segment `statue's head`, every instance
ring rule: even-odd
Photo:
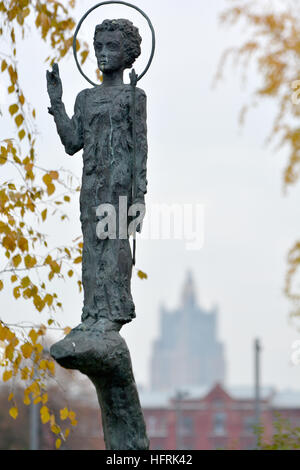
[[[131,21],[124,19],[118,19],[116,20],[105,20],[95,28],[94,41],[94,47],[99,69],[103,72],[109,73],[116,70],[131,68],[134,62],[141,52],[140,44],[142,40],[138,30]]]

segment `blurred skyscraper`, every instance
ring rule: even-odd
[[[188,271],[182,291],[180,307],[173,311],[169,311],[161,306],[160,313],[160,336],[153,344],[151,363],[151,390],[174,390],[185,387],[210,387],[217,383],[223,384],[225,377],[224,345],[217,338],[217,328],[218,308],[216,307],[210,310],[206,310],[197,304],[194,281],[192,273]]]

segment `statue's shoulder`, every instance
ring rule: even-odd
[[[124,84],[123,88],[124,92],[127,92],[128,94],[132,93],[133,88],[132,87],[130,84]],[[140,88],[136,87],[135,89],[137,97],[142,96],[146,97],[146,93]]]
[[[136,90],[137,96],[145,97],[146,99],[146,94],[144,90],[140,88],[136,87]]]
[[[77,98],[76,99],[82,100],[86,99],[86,98],[95,87],[93,88],[87,88],[82,90],[77,94]]]
[[[83,109],[83,107],[86,101],[88,95],[89,89],[84,89],[77,94],[75,102],[75,107]]]

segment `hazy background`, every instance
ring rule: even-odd
[[[191,269],[194,275],[199,303],[206,307],[216,303],[219,307],[219,337],[225,344],[227,367],[227,385],[244,385],[253,383],[253,338],[260,337],[263,346],[262,365],[262,385],[274,385],[279,388],[300,388],[300,368],[290,363],[291,345],[300,336],[295,326],[291,326],[288,319],[289,305],[283,294],[287,252],[300,233],[300,184],[284,197],[282,191],[282,173],[286,159],[286,152],[274,153],[272,147],[264,147],[264,140],[270,129],[274,112],[273,107],[267,100],[250,113],[242,132],[238,125],[238,113],[258,79],[253,70],[246,86],[242,86],[238,73],[228,64],[225,80],[212,89],[213,80],[222,51],[227,45],[240,43],[243,32],[239,29],[229,30],[220,26],[218,16],[228,2],[221,0],[206,3],[195,0],[131,0],[149,15],[156,31],[157,47],[153,63],[148,73],[138,85],[146,91],[148,99],[148,192],[146,203],[199,203],[205,205],[205,243],[200,251],[186,251],[185,241],[165,240],[137,240],[137,268],[148,273],[148,279],[141,281],[133,271],[132,290],[138,318],[121,330],[131,352],[136,381],[147,386],[149,375],[149,361],[152,343],[158,334],[159,320],[158,309],[162,302],[169,308],[177,307],[186,270]],[[44,60],[49,55],[47,45],[40,40],[33,28],[27,35],[18,52],[22,82],[25,93],[37,110],[39,165],[50,169],[69,168],[80,177],[82,168],[81,152],[73,157],[66,155],[57,135],[53,119],[47,112],[48,100],[45,75],[47,67]],[[93,13],[82,29],[82,36],[92,45],[94,26],[105,18],[124,17],[132,20],[139,28],[143,39],[142,58],[134,65],[137,73],[141,72],[150,54],[150,34],[145,20],[133,11],[121,6],[105,6]],[[53,285],[62,297],[64,310],[56,316],[63,325],[74,326],[80,322],[82,299],[75,284],[70,281]],[[8,322],[30,321],[44,322],[48,315],[35,313],[30,303],[12,300],[10,290],[1,295],[1,317]],[[77,70],[72,56],[59,63],[64,87],[64,102],[71,117],[77,92],[89,86]],[[54,243],[65,244],[80,234],[78,198],[70,206],[70,221],[49,221],[43,230],[49,232]],[[76,22],[96,1],[81,0],[74,13]],[[92,56],[83,68],[93,80],[96,63]],[[1,136],[10,137],[10,125],[1,121]],[[4,83],[0,87],[0,103],[5,105]],[[1,177],[11,177],[5,165]]]

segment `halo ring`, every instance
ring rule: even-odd
[[[127,6],[136,10],[146,19],[150,28],[152,36],[152,44],[150,57],[147,64],[145,68],[141,74],[137,75],[137,81],[141,79],[145,75],[149,68],[151,64],[154,55],[155,49],[155,32],[152,24],[149,18],[141,9],[134,5],[127,2],[121,1],[116,1],[110,0],[112,1],[107,1],[99,3],[95,5],[86,12],[79,22],[77,26],[74,34],[73,43],[73,52],[76,64],[78,69],[81,74],[91,85],[96,86],[100,86],[89,79],[82,69],[79,63],[77,55],[76,44],[77,36],[82,24],[88,15],[97,8],[104,5],[115,4],[119,4]]]

